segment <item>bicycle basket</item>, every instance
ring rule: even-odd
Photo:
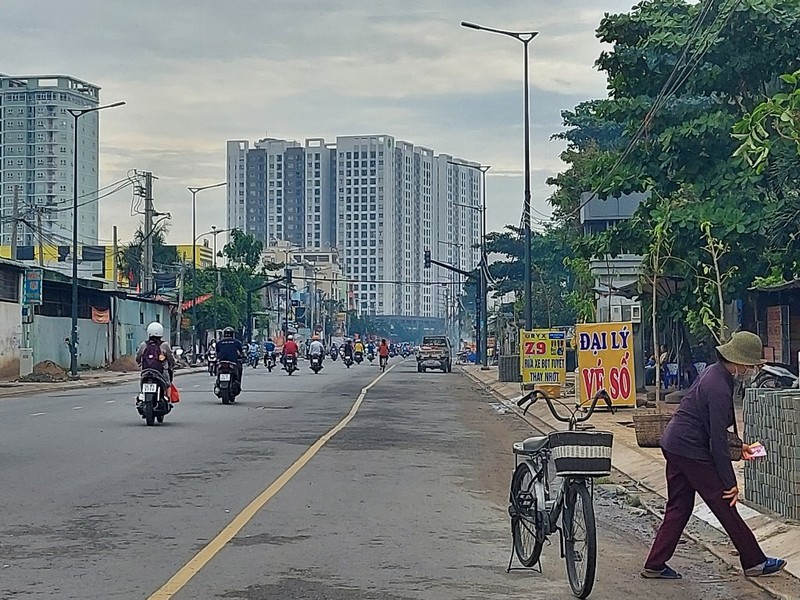
[[[601,477],[610,475],[613,438],[613,434],[609,432],[589,431],[556,431],[549,435],[550,445],[557,475],[562,477],[569,476]]]

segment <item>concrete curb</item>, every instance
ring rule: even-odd
[[[467,370],[463,368],[461,370],[470,380],[484,388],[515,416],[527,423],[544,435],[555,430],[554,426],[531,412],[525,413],[508,397],[489,383],[482,380]],[[684,535],[707,550],[717,558],[740,571],[741,565],[728,553],[720,552],[714,545],[685,530]],[[798,600],[799,596],[789,596],[777,590],[768,583],[766,579],[747,578],[748,582],[779,600]],[[619,473],[646,491],[666,500],[664,496],[645,482],[612,462],[612,468]],[[645,508],[653,515],[661,519],[664,515],[644,502]],[[783,572],[790,577],[800,585],[800,580],[787,570]],[[706,523],[694,514],[692,517]],[[520,396],[524,393],[520,391]]]

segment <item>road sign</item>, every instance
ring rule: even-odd
[[[628,322],[614,322],[610,323],[584,324],[576,326],[575,341],[578,357],[578,374],[576,384],[579,390],[581,404],[589,403],[599,389],[605,389],[611,398],[614,406],[625,407],[636,407],[636,398],[632,324]]]
[[[543,386],[559,386],[564,383],[566,374],[565,345],[565,336],[563,331],[539,329],[541,330],[520,331],[520,367],[523,383],[532,383]]]

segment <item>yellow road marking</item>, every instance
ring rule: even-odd
[[[326,443],[349,424],[358,412],[369,390],[394,368],[393,365],[363,388],[346,416],[312,445],[284,472],[237,515],[233,519],[227,526],[160,588],[150,596],[147,600],[169,600],[178,592],[242,530],[263,507],[313,458]]]

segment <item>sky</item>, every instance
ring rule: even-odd
[[[150,170],[159,178],[154,185],[155,209],[172,213],[170,243],[191,243],[191,201],[186,188],[225,181],[225,141],[233,139],[256,140],[266,136],[297,140],[321,136],[332,142],[337,135],[383,134],[491,166],[487,180],[487,220],[490,231],[520,222],[524,185],[522,44],[510,38],[460,27],[462,19],[497,28],[540,32],[530,45],[531,153],[534,228],[549,214],[547,178],[563,169],[559,156],[564,143],[550,138],[563,129],[560,114],[583,100],[606,96],[606,81],[593,65],[603,48],[593,34],[604,13],[628,12],[633,3],[627,0],[82,0],[0,0],[0,72],[12,75],[67,74],[101,86],[101,104],[124,100],[128,105],[101,113],[100,186],[125,178],[129,169]],[[127,189],[100,201],[100,242],[110,241],[112,226],[117,224],[121,241],[129,240],[139,223],[130,213],[131,192]],[[220,188],[198,194],[197,233],[225,227],[225,190]]]

